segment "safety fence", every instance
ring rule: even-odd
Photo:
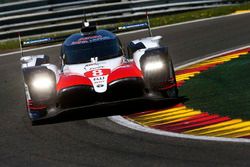
[[[185,2],[178,2],[167,0],[135,0],[127,1],[111,0],[107,1],[103,0],[32,0],[28,1],[25,1],[0,5],[0,39],[16,38],[18,33],[20,32],[22,36],[37,35],[47,33],[72,30],[79,28],[82,23],[83,14],[91,22],[93,22],[98,25],[103,25],[129,21],[145,18],[145,11],[147,11],[149,15],[162,15],[187,11],[217,7],[222,6],[231,5],[233,1],[223,0],[196,0]]]

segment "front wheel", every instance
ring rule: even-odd
[[[153,49],[147,50],[143,56],[142,56],[140,61],[143,74],[146,87],[149,89],[149,92],[160,95],[167,98],[174,98],[178,97],[178,90],[176,85],[176,81],[175,74],[171,58],[168,53],[167,48],[155,48]]]

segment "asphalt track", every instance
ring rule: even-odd
[[[250,144],[246,143],[239,143],[203,141],[182,139],[178,138],[161,136],[138,132],[121,126],[114,123],[104,116],[134,112],[142,108],[135,107],[124,110],[115,107],[111,110],[106,108],[101,108],[81,113],[65,114],[56,119],[37,126],[31,126],[30,122],[26,115],[20,65],[18,60],[20,55],[12,55],[0,58],[0,72],[1,76],[0,89],[0,114],[1,118],[0,125],[0,166],[42,166],[110,166],[200,166],[250,166]],[[174,60],[175,65],[183,64],[194,59],[198,59],[210,54],[250,43],[250,14],[244,14],[235,16],[169,27],[156,30],[152,33],[161,35],[165,38],[164,42],[168,44]],[[52,57],[52,61],[55,62],[59,52],[59,47],[32,52],[28,54],[33,54],[46,53]],[[143,37],[145,33],[140,32],[133,34],[121,36],[123,43],[135,38]]]

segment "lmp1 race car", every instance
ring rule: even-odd
[[[30,119],[34,122],[38,120],[54,116],[62,112],[77,109],[82,109],[93,106],[140,99],[149,99],[156,100],[161,99],[176,98],[178,94],[174,70],[171,58],[168,53],[167,47],[160,46],[161,36],[149,37],[132,41],[128,44],[128,54],[125,55],[118,37],[110,31],[104,30],[96,30],[96,28],[85,27],[81,32],[69,36],[63,43],[61,47],[61,56],[60,54],[61,63],[60,67],[49,63],[49,56],[43,55],[22,56],[21,60],[27,105],[27,109]],[[32,40],[27,43],[32,43]]]

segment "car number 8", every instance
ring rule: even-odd
[[[104,75],[103,74],[102,70],[94,70],[93,72],[92,70],[92,75],[95,77],[100,76]]]

